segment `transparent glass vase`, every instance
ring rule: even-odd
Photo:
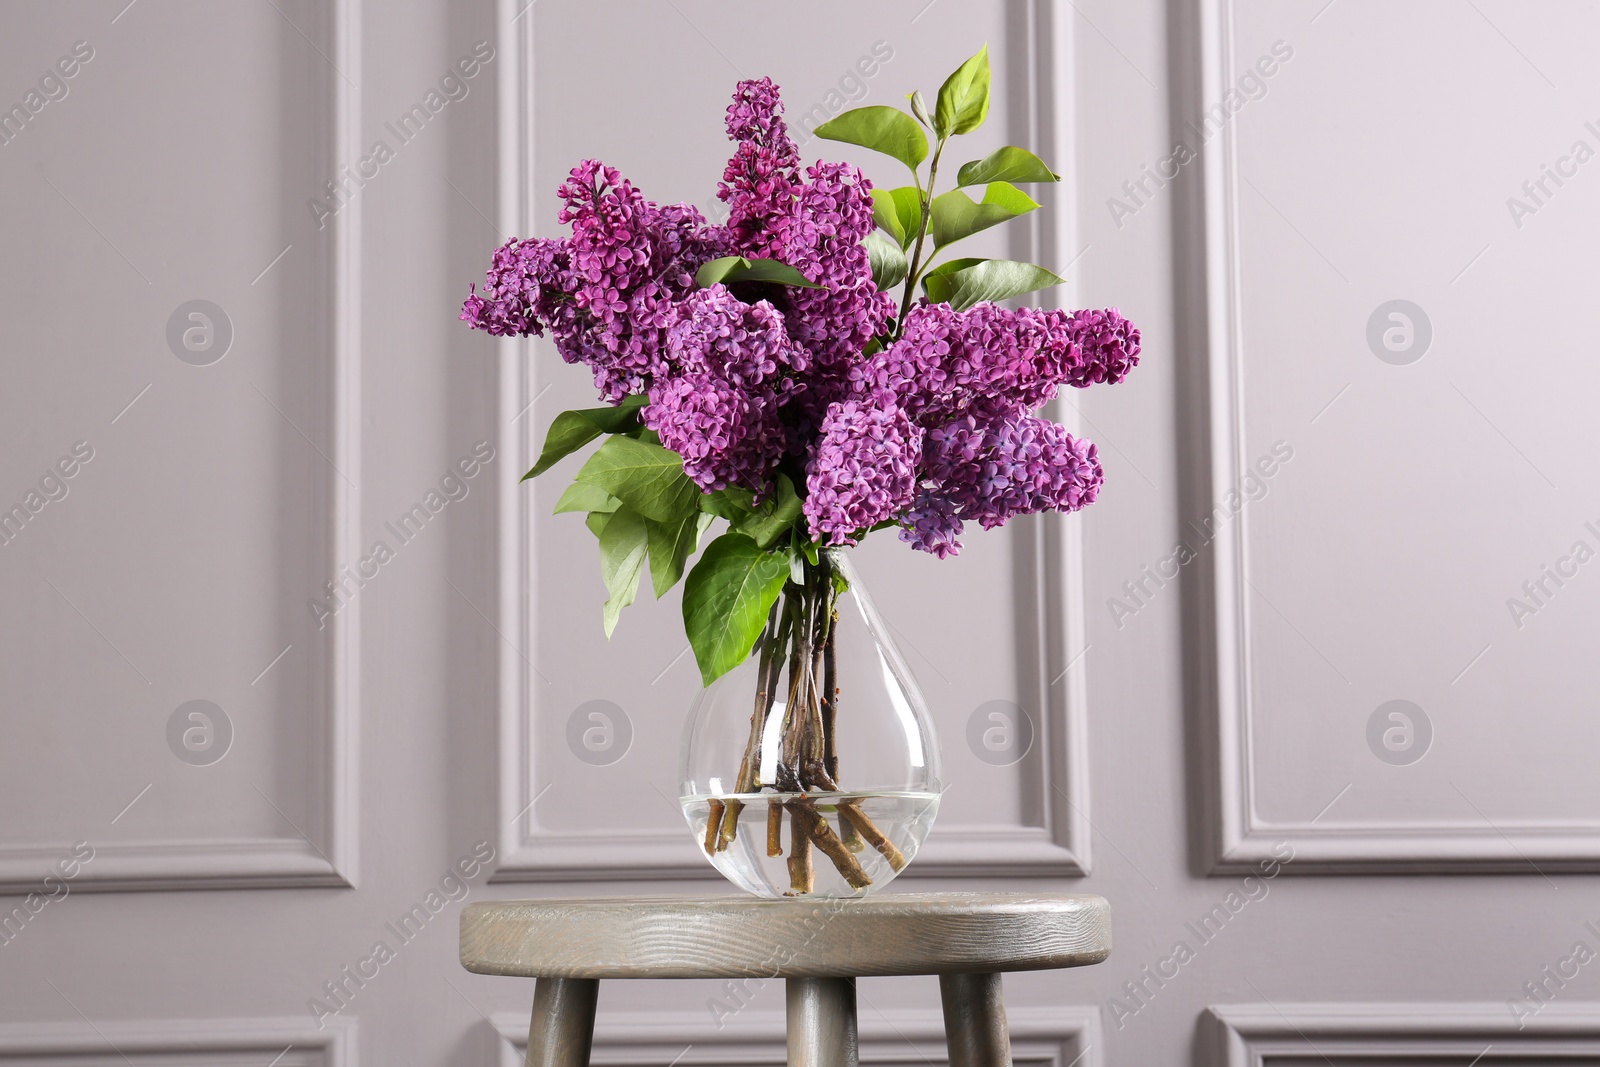
[[[856,897],[875,892],[893,880],[915,857],[936,818],[942,788],[938,745],[922,692],[845,554],[826,548],[786,584],[748,661],[699,692],[690,710],[681,748],[681,804],[698,847],[718,871],[740,888],[760,896]]]

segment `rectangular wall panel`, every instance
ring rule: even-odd
[[[1449,1062],[1513,1065],[1586,1062],[1600,1055],[1600,1005],[1590,1002],[1551,1005],[1522,1023],[1501,1004],[1463,1003],[1458,1004],[1332,1003],[1221,1006],[1208,1009],[1201,1024],[1219,1064],[1229,1067],[1264,1067],[1315,1062],[1340,1067],[1345,1064],[1400,1063],[1433,1064]]]
[[[201,3],[158,4],[133,14],[68,3],[54,8],[2,64],[31,74],[42,61],[24,48],[54,29],[61,55],[40,68],[53,98],[2,123],[0,189],[20,210],[7,232],[3,340],[12,360],[0,406],[8,435],[0,470],[0,595],[27,624],[0,650],[9,737],[0,754],[0,825],[0,892],[30,893],[69,862],[73,890],[348,884],[354,878],[356,634],[359,586],[358,210],[359,3],[298,1],[243,12]]]
[[[300,1019],[172,1019],[70,1024],[0,1024],[0,1063],[22,1067],[56,1067],[69,1063],[77,1067],[95,1067],[128,1064],[138,1067],[254,1067],[270,1062],[278,1067],[355,1067],[356,1030],[350,1024],[318,1028]]]
[[[1600,610],[1600,583],[1585,582],[1583,563],[1600,548],[1596,474],[1575,443],[1593,430],[1579,399],[1600,383],[1593,359],[1558,338],[1590,335],[1599,324],[1583,278],[1590,258],[1582,237],[1600,218],[1600,191],[1539,176],[1595,138],[1583,108],[1553,86],[1593,97],[1594,73],[1562,57],[1571,21],[1519,22],[1510,6],[1340,4],[1319,12],[1242,0],[1202,0],[1190,59],[1198,71],[1173,137],[1197,147],[1205,194],[1196,212],[1203,264],[1197,340],[1209,393],[1187,526],[1207,543],[1206,614],[1191,637],[1208,659],[1200,678],[1217,749],[1211,858],[1218,870],[1247,869],[1285,842],[1295,850],[1291,871],[1421,870],[1525,872],[1600,869],[1600,807],[1585,760],[1600,738],[1591,708],[1600,678],[1588,648]],[[1488,123],[1515,132],[1470,174],[1435,183],[1432,166]],[[1530,354],[1527,374],[1505,373],[1512,351]],[[1441,56],[1424,85],[1415,72]]]

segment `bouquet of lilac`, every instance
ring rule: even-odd
[[[843,584],[829,550],[889,527],[913,547],[943,557],[957,553],[965,522],[996,528],[1017,514],[1081,509],[1095,500],[1103,478],[1095,446],[1034,413],[1065,386],[1121,381],[1138,360],[1140,332],[1114,309],[1073,312],[996,304],[1062,281],[1045,268],[1009,260],[938,257],[961,239],[1040,207],[1020,186],[1059,180],[1033,152],[1009,146],[958,167],[954,188],[935,196],[941,158],[951,138],[978,129],[988,111],[990,74],[986,48],[946,79],[932,110],[913,92],[910,113],[881,105],[848,111],[816,129],[819,136],[880,151],[911,168],[912,185],[882,190],[845,162],[802,163],[785,125],[777,87],[768,79],[739,82],[726,121],[735,149],[718,190],[730,213],[724,225],[711,225],[692,205],[656,205],[610,167],[592,159],[579,164],[559,190],[570,237],[514,240],[496,250],[483,292],[470,295],[460,318],[494,335],[550,336],[565,362],[586,364],[607,406],[559,414],[529,478],[604,435],[555,510],[586,512],[601,549],[607,634],[635,594],[647,560],[657,597],[676,584],[711,522],[728,521],[687,576],[682,604],[686,630],[706,685],[757,653],[763,661],[831,662],[833,606]],[[823,753],[838,694],[818,681],[800,681],[786,707],[816,707],[798,728],[800,749]],[[790,785],[828,787],[826,765],[794,757]],[[757,744],[754,733],[739,784],[752,787]]]

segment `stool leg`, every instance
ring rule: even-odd
[[[537,979],[524,1067],[588,1067],[591,1049],[599,980],[546,978]]]
[[[1012,1063],[1000,973],[982,974],[947,974],[939,976],[950,1067],[1011,1067]]]
[[[788,1067],[858,1067],[856,996],[855,978],[788,978],[786,984]]]

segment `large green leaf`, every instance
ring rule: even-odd
[[[905,253],[901,247],[885,233],[875,230],[863,238],[863,245],[868,251],[874,282],[880,291],[889,289],[899,284],[906,277],[909,267]]]
[[[911,116],[895,108],[882,105],[874,105],[847,111],[814,129],[815,135],[828,139],[859,145],[898,159],[914,171],[928,153],[928,141],[923,131]]]
[[[564,411],[553,420],[537,463],[521,479],[526,480],[541,474],[563,458],[602,434],[622,432],[637,426],[637,411],[649,402],[645,395],[626,396],[618,406]]]
[[[727,532],[711,542],[687,577],[683,598],[684,626],[704,682],[707,686],[747,659],[789,574],[788,545],[779,550],[762,550],[754,540],[740,533]]]
[[[1006,260],[985,260],[945,272],[943,268],[931,272],[923,279],[928,298],[934,302],[948,302],[954,310],[964,310],[982,301],[997,301],[1061,284],[1065,280],[1038,265]]]
[[[697,509],[700,490],[683,472],[681,457],[668,449],[624,436],[612,436],[596,451],[578,472],[577,480],[600,488],[646,518],[664,522],[674,520]]]
[[[752,538],[763,549],[770,547],[792,526],[801,513],[803,501],[797,494],[791,478],[780,472],[776,478],[775,492],[760,504],[755,506],[750,513],[733,524],[733,529]]]
[[[897,241],[902,249],[907,248],[919,233],[921,222],[921,191],[914,186],[905,186],[890,190],[875,188],[871,191],[874,203],[874,218],[877,225]]]
[[[777,260],[769,259],[750,259],[740,256],[727,256],[712,260],[702,265],[696,273],[695,280],[698,286],[705,288],[717,283],[732,284],[740,282],[764,282],[781,284],[804,288],[823,288],[806,279],[796,268]]]
[[[681,579],[687,559],[697,549],[699,538],[715,516],[698,510],[675,522],[663,523],[647,520],[649,558],[654,594],[658,599]]]
[[[942,138],[952,134],[965,134],[980,127],[987,116],[990,94],[990,66],[986,46],[978,53],[967,60],[945,80],[938,94],[934,115],[934,127],[936,135]]]
[[[599,533],[599,545],[603,577],[608,591],[608,597],[603,610],[604,629],[608,639],[613,632],[622,609],[635,601],[647,549],[648,533],[646,520],[632,509],[624,507],[613,513]]]
[[[566,489],[554,508],[553,514],[578,511],[607,513],[616,511],[622,502],[598,486],[586,482],[576,481]]]
[[[874,188],[870,191],[874,204],[874,220],[877,226],[892,237],[897,244],[904,248],[906,241],[904,225],[899,217],[892,192],[886,189]]]
[[[935,198],[932,205],[932,232],[936,246],[943,246],[985,229],[1036,210],[1040,205],[1025,193],[1006,182],[997,181],[990,184],[981,203],[975,202],[958,188]]]
[[[753,493],[749,490],[737,487],[729,487],[722,490],[717,490],[703,493],[699,501],[699,507],[704,512],[736,523],[752,512]]]
[[[1012,145],[997,150],[982,159],[963,164],[958,172],[958,185],[962,187],[980,185],[997,181],[1016,183],[1059,182],[1060,176],[1052,172],[1040,158],[1024,149]]]
[[[922,278],[924,291],[926,291],[928,279],[935,276],[953,273],[989,261],[987,257],[962,257],[947,261],[933,268],[925,273]]]

